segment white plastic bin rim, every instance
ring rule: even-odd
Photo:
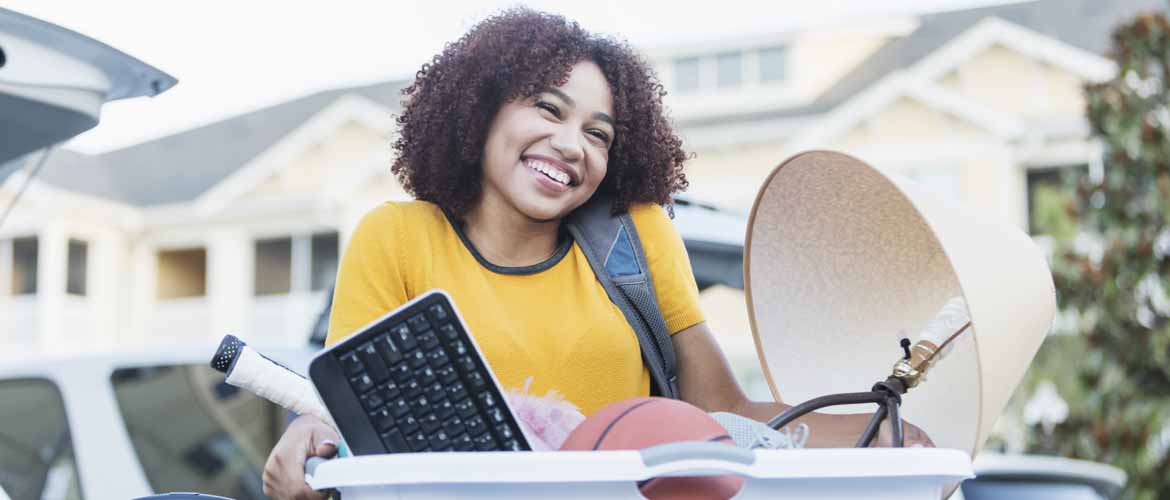
[[[490,452],[419,453],[375,455],[335,459],[322,464],[305,480],[315,489],[389,485],[493,483],[573,483],[639,481],[655,477],[678,475],[701,476],[733,473],[751,478],[774,479],[875,478],[932,478],[952,484],[973,476],[972,461],[966,452],[950,449],[913,448],[909,449],[837,449],[755,450],[755,462],[747,466],[740,462],[715,459],[686,459],[650,466],[644,465],[640,451]]]

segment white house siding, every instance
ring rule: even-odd
[[[136,223],[134,215],[123,206],[102,200],[68,194],[49,188],[29,190],[0,232],[0,248],[6,247],[13,238],[32,236],[37,237],[37,294],[26,296],[11,296],[11,255],[0,255],[0,337],[0,358],[25,356],[38,351],[82,352],[115,344],[128,313],[126,270],[129,259],[126,253],[126,231]],[[66,294],[68,239],[82,240],[87,246],[85,296]],[[3,196],[0,200],[6,206],[10,198]]]
[[[648,54],[655,62],[655,70],[666,87],[673,90],[665,100],[674,119],[682,121],[740,113],[754,113],[766,110],[800,106],[811,102],[820,93],[877,50],[893,36],[903,34],[915,25],[910,18],[883,18],[872,20],[864,25],[845,25],[771,35],[720,40],[710,40],[694,44],[649,49]],[[715,84],[716,72],[714,57],[722,53],[741,53],[744,83],[735,87],[717,88]],[[758,50],[782,46],[786,51],[785,79],[762,84],[759,80]],[[700,90],[688,92],[675,91],[673,60],[692,57],[700,58]]]

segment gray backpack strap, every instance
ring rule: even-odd
[[[643,248],[632,220],[627,211],[612,216],[612,201],[607,197],[596,193],[591,200],[571,214],[567,221],[568,230],[578,244],[610,299],[621,311],[637,336],[644,361],[653,381],[652,394],[676,399],[680,397],[677,378],[677,362],[670,334],[659,308]]]

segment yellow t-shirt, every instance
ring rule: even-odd
[[[553,388],[588,415],[612,402],[649,394],[650,376],[643,364],[636,336],[619,309],[609,299],[579,247],[567,237],[554,256],[543,263],[522,268],[500,268],[483,259],[436,205],[426,202],[386,202],[365,215],[353,233],[342,258],[333,301],[327,344],[333,343],[431,288],[446,290],[504,388],[522,388],[531,377],[530,394],[541,396]],[[669,330],[674,333],[703,321],[697,289],[683,242],[661,206],[647,204],[631,207],[630,213],[644,248],[658,302]]]

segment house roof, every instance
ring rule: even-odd
[[[987,17],[996,17],[1093,53],[1103,54],[1109,49],[1111,33],[1117,24],[1141,11],[1166,10],[1166,0],[1040,0],[1036,1],[948,12],[922,16],[919,28],[906,37],[888,43],[819,97],[816,104],[825,108],[833,107],[864,89],[883,76],[911,65]]]
[[[155,140],[94,156],[63,150],[54,152],[40,174],[42,180],[62,188],[107,198],[138,206],[146,206],[190,201],[219,183],[342,96],[356,94],[377,102],[392,110],[399,109],[399,92],[404,82],[399,81],[320,92]]]
[[[1104,54],[1109,48],[1113,29],[1121,22],[1143,11],[1167,11],[1166,0],[1037,0],[1026,2],[921,15],[919,27],[906,36],[888,42],[806,106],[727,117],[717,117],[687,122],[686,125],[725,124],[791,116],[817,115],[830,110],[875,84],[880,79],[896,71],[908,68],[986,18],[996,17],[1095,54]]]
[[[191,201],[212,188],[342,96],[355,93],[394,110],[400,109],[400,89],[408,82],[396,81],[358,87],[344,88],[320,92],[162,138],[95,156],[65,151],[55,152],[40,174],[43,180],[59,187],[140,206],[146,206]],[[996,17],[1100,55],[1109,48],[1111,31],[1119,22],[1143,10],[1167,10],[1165,0],[1038,0],[1029,2],[923,15],[919,27],[907,36],[887,43],[808,105],[768,112],[685,122],[683,126],[700,126],[714,122],[721,124],[748,123],[758,120],[823,114],[865,90],[885,76],[914,64],[987,17]]]

